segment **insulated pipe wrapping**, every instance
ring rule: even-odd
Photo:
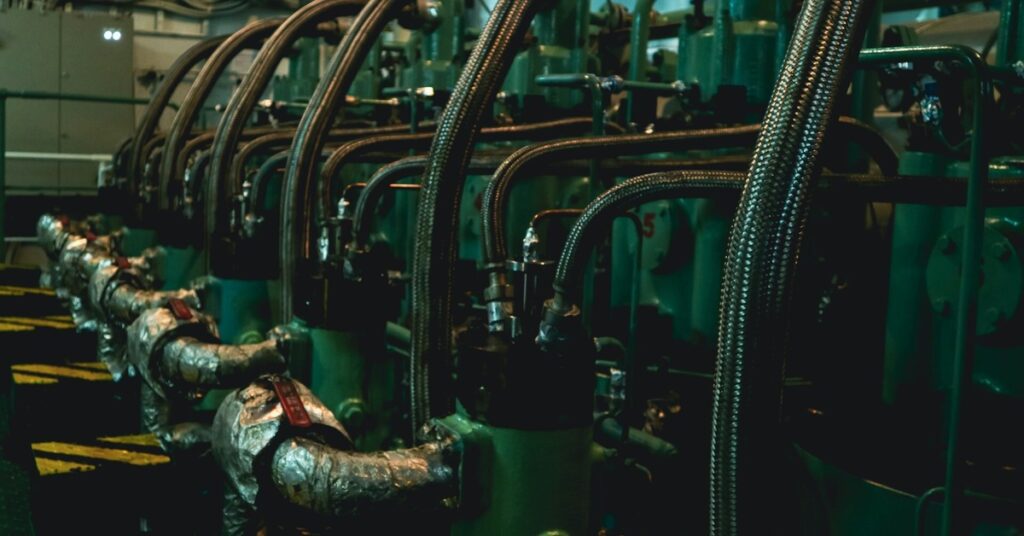
[[[277,436],[302,429],[291,428],[274,387],[274,382],[284,382],[293,388],[311,422],[310,431],[315,432],[328,444],[340,448],[351,448],[352,444],[345,431],[332,412],[300,382],[277,376],[265,376],[256,379],[250,384],[229,394],[220,405],[213,421],[213,452],[228,480],[230,486],[250,509],[254,508],[260,488],[260,481],[256,471],[256,461],[266,449],[276,443]]]
[[[346,433],[331,411],[300,382],[279,376],[266,376],[228,395],[217,412],[213,427],[213,451],[229,480],[229,495],[237,496],[248,507],[250,515],[260,500],[265,504],[283,501],[328,520],[340,520],[363,513],[406,512],[441,508],[443,501],[457,495],[455,439],[439,433],[421,447],[374,453],[355,453]],[[293,391],[295,399],[291,404],[301,405],[310,425],[300,427],[291,425],[279,399],[275,384]],[[233,503],[232,526],[245,526]]]
[[[126,354],[126,327],[145,310],[163,306],[173,299],[177,299],[194,308],[200,307],[199,300],[195,290],[158,291],[146,290],[145,278],[134,268],[124,268],[114,265],[109,265],[97,270],[90,279],[89,292],[89,300],[98,318],[97,333],[97,355],[99,360],[105,364],[115,381],[119,381],[125,374],[134,375],[135,371],[128,362]]]
[[[286,323],[292,319],[292,288],[297,258],[294,236],[282,230],[296,229],[295,222],[305,221],[309,216],[301,211],[309,204],[306,197],[312,195],[312,186],[325,136],[345,95],[377,38],[387,24],[396,17],[412,0],[368,0],[339,45],[323,77],[322,83],[318,84],[299,123],[296,132],[282,185],[280,218],[282,231],[280,235],[282,316]]]
[[[65,221],[50,214],[43,214],[37,222],[36,230],[37,242],[47,255],[51,261],[56,260],[71,234],[65,223]]]
[[[191,368],[173,361],[165,364],[165,347],[176,340],[182,338],[196,339],[211,343],[219,342],[216,324],[211,317],[199,313],[189,308],[183,311],[162,307],[144,311],[127,329],[128,359],[144,380],[163,399],[200,396],[210,385],[194,385],[189,380],[200,375]],[[214,367],[214,371],[203,371],[210,375],[216,375],[216,364],[205,361],[201,364],[208,367]],[[183,377],[182,369],[194,373],[189,377]]]
[[[444,110],[430,154],[430,161],[423,177],[415,241],[412,289],[412,310],[416,312],[413,316],[410,374],[412,421],[415,431],[433,415],[448,415],[454,408],[454,399],[450,383],[452,352],[451,309],[459,211],[457,207],[463,191],[466,168],[471,158],[484,113],[489,109],[518,49],[541,2],[530,0],[498,0],[457,82],[448,105]],[[440,389],[431,396],[432,384]]]
[[[175,422],[175,414],[183,411],[160,396],[146,383],[142,383],[140,395],[140,411],[143,428],[149,432],[154,434],[163,450],[173,455],[184,455],[197,456],[208,452],[212,443],[210,425],[194,422]]]
[[[325,517],[339,519],[367,512],[390,512],[411,513],[417,511],[441,509],[443,501],[456,495],[455,471],[449,463],[451,442],[428,442],[414,448],[372,453],[347,452],[311,439],[296,437],[285,441],[274,451],[270,471],[271,480],[280,495],[288,502]]]
[[[272,338],[259,343],[238,345],[231,345],[212,343],[191,337],[181,337],[169,341],[163,348],[162,357],[159,362],[159,370],[166,383],[185,384],[203,389],[220,388],[236,388],[244,385],[260,374],[283,371],[287,365],[285,359],[278,349],[277,340]]]
[[[226,179],[231,167],[231,161],[253,109],[272,78],[281,59],[291,50],[296,39],[316,28],[316,24],[337,17],[350,16],[360,12],[366,4],[366,0],[314,0],[298,9],[285,20],[267,40],[256,56],[247,74],[232,95],[217,127],[214,144],[211,150],[210,168],[207,176],[204,199],[206,235],[208,241],[222,223],[218,219],[222,190],[226,182],[229,188],[234,186]],[[350,33],[359,33],[358,18],[353,24],[354,30],[346,33],[346,39]],[[227,191],[225,199],[229,199],[238,192]],[[338,48],[346,47],[346,40],[342,40]]]
[[[724,273],[714,385],[710,475],[710,533],[716,536],[755,532],[781,521],[772,494],[778,487],[767,468],[778,461],[766,455],[777,445],[779,407],[788,331],[787,314],[792,278],[808,213],[812,182],[820,169],[822,140],[833,115],[834,103],[840,93],[847,64],[859,41],[858,28],[867,3],[859,0],[809,0],[804,2],[777,82],[770,101],[731,233]]]

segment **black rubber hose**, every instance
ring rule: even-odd
[[[861,42],[859,31],[868,0],[805,0],[763,122],[763,128],[731,232],[725,264],[714,383],[710,475],[710,534],[717,536],[748,534],[778,529],[781,521],[777,479],[771,468],[778,464],[777,453],[781,389],[788,335],[788,312],[793,274],[808,213],[812,181],[820,172],[822,143],[852,55]]]
[[[499,269],[503,267],[508,254],[505,232],[507,201],[514,182],[521,177],[526,166],[576,158],[603,158],[624,155],[648,154],[669,151],[682,151],[750,146],[754,144],[762,125],[742,126],[623,136],[608,136],[563,140],[552,143],[532,145],[516,152],[497,170],[484,192],[481,211],[484,258],[486,265]],[[863,147],[876,163],[884,175],[891,176],[897,174],[898,158],[894,150],[877,130],[853,118],[840,117],[838,122],[830,129],[831,139],[853,142]]]
[[[218,36],[203,40],[193,45],[175,60],[165,73],[164,77],[151,99],[135,132],[132,143],[127,177],[133,195],[131,199],[137,199],[139,181],[141,176],[143,163],[142,150],[144,144],[152,137],[158,126],[159,122],[173,95],[189,72],[198,64],[206,59],[226,40],[228,36]]]
[[[218,211],[222,192],[228,195],[223,199],[229,199],[238,192],[223,192],[233,156],[243,132],[260,97],[272,78],[281,59],[289,52],[297,39],[302,36],[316,33],[318,24],[337,17],[356,15],[368,2],[364,0],[315,0],[298,9],[277,27],[256,56],[251,67],[239,86],[233,93],[217,126],[204,195],[204,221],[207,241],[223,222],[218,220]],[[346,34],[359,32],[357,26]]]
[[[423,178],[416,229],[412,289],[413,324],[410,379],[413,429],[418,429],[432,415],[447,415],[455,408],[451,384],[452,338],[451,309],[459,211],[457,207],[464,187],[465,170],[472,156],[474,145],[484,114],[488,111],[537,10],[545,2],[532,0],[498,0],[457,82],[448,105],[444,110],[430,154],[431,158]],[[431,397],[431,386],[438,387]]]
[[[294,221],[304,221],[308,216],[301,212],[307,204],[302,202],[312,195],[312,185],[327,131],[351,84],[376,40],[387,24],[398,16],[400,12],[412,0],[369,0],[343,38],[322,79],[311,96],[306,110],[301,119],[294,138],[282,188],[280,217],[282,230],[280,234],[282,315],[286,322],[292,318],[292,289],[297,257],[295,237],[283,231],[295,228]]]
[[[189,140],[193,126],[200,111],[217,82],[232,60],[243,50],[257,46],[278,27],[282,19],[264,19],[250,23],[226,38],[207,60],[186,94],[167,134],[163,154],[170,156],[162,160],[160,168],[158,189],[159,207],[163,211],[170,208],[167,195],[169,185],[182,171],[177,157]]]

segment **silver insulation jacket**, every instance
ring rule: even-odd
[[[345,431],[334,415],[307,387],[296,381],[278,377],[262,377],[243,388],[229,394],[223,401],[216,414],[213,425],[213,452],[234,491],[251,508],[255,507],[259,486],[254,468],[254,461],[266,448],[272,444],[286,426],[285,415],[272,384],[273,379],[291,382],[311,421],[319,430],[333,432],[333,444],[340,448],[351,444]]]
[[[143,271],[135,267],[125,269],[112,265],[98,269],[91,277],[89,287],[89,299],[96,312],[109,321],[119,321],[125,323],[133,322],[143,311],[164,306],[172,299],[179,299],[192,308],[200,307],[199,297],[194,290],[188,289],[161,291],[149,290],[150,283]]]
[[[284,357],[278,350],[276,339],[269,339],[260,343],[239,345],[227,345],[208,342],[191,337],[181,337],[168,341],[163,347],[162,356],[158,365],[161,378],[165,384],[185,384],[202,389],[221,388],[235,388],[243,386],[261,374],[284,371],[287,364]]]
[[[446,462],[448,446],[440,442],[426,443],[414,448],[372,453],[348,452],[308,438],[294,437],[281,444],[275,451],[270,469],[272,481],[278,492],[286,501],[326,517],[339,519],[366,512],[400,512],[441,509],[444,500],[456,496],[455,470]]]
[[[443,508],[445,500],[457,496],[457,479],[453,461],[454,440],[449,437],[428,442],[415,448],[371,453],[353,453],[341,426],[330,411],[303,385],[293,380],[281,378],[276,380],[291,382],[315,428],[299,428],[290,426],[270,379],[262,378],[226,398],[215,417],[213,429],[214,453],[240,498],[255,509],[258,494],[270,494],[299,507],[330,519],[340,519],[363,513],[409,512]],[[268,455],[273,448],[269,467],[255,463]],[[260,490],[260,482],[274,485],[272,490]],[[322,434],[323,429],[339,434]]]
[[[49,214],[44,214],[38,219],[36,228],[37,236],[37,241],[49,258],[56,259],[70,236],[70,232],[61,220]]]
[[[166,367],[161,364],[165,344],[179,337],[188,337],[213,343],[219,341],[216,325],[211,317],[199,313],[189,308],[188,318],[180,318],[168,308],[161,307],[144,311],[127,329],[127,344],[128,360],[139,373],[147,384],[161,397],[166,399],[172,396],[176,398],[195,396],[204,391],[200,387],[183,382],[181,378],[164,376],[165,369],[174,370],[175,367]]]
[[[211,440],[211,433],[209,425],[193,422],[174,422],[174,409],[170,403],[159,395],[143,382],[140,395],[141,417],[144,428],[155,435],[163,450],[171,454],[180,455],[202,455],[210,450]]]
[[[114,380],[119,381],[126,373],[134,377],[134,371],[127,359],[127,340],[126,331],[127,325],[133,321],[145,310],[164,306],[172,299],[179,299],[194,309],[199,306],[199,300],[194,290],[157,291],[145,290],[139,287],[148,284],[148,280],[139,268],[132,267],[124,269],[114,265],[108,265],[97,270],[90,279],[89,288],[89,301],[97,318],[98,350],[98,359],[106,365]]]
[[[104,364],[110,373],[114,381],[120,381],[125,375],[134,376],[135,371],[128,361],[126,354],[126,335],[124,326],[110,322],[97,322],[97,359]]]

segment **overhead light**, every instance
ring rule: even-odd
[[[109,28],[104,30],[102,35],[104,40],[111,41],[120,41],[122,37],[122,32],[118,29],[111,29]]]

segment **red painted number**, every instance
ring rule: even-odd
[[[654,223],[655,213],[645,213],[643,219],[643,233],[644,237],[649,238],[653,237],[655,233],[655,227]]]

